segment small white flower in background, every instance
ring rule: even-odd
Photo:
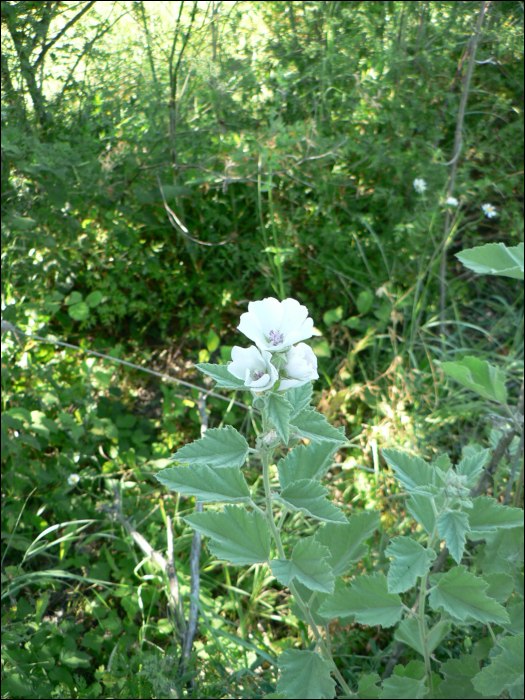
[[[227,366],[229,372],[239,379],[243,380],[245,386],[256,391],[264,391],[269,389],[275,384],[278,379],[278,370],[271,364],[272,354],[264,350],[260,351],[257,347],[243,348],[234,345],[231,353],[232,361],[229,362]]]
[[[427,186],[426,181],[422,178],[416,178],[413,182],[413,186],[415,190],[418,194],[423,194],[427,188]]]
[[[279,391],[285,391],[292,388],[302,386],[308,382],[319,378],[317,370],[317,359],[311,347],[304,343],[300,343],[296,346],[291,348],[287,356],[282,372],[284,378],[282,378],[279,387]]]
[[[456,198],[452,196],[448,196],[446,200],[446,204],[450,206],[458,206],[459,202],[458,202],[457,198]]]
[[[80,482],[80,476],[77,474],[73,474],[68,477],[68,485],[74,485]]]
[[[308,309],[297,301],[290,298],[280,302],[272,296],[261,301],[256,301],[248,303],[248,312],[241,315],[240,323],[237,328],[261,349],[271,352],[280,352],[298,342],[310,338],[313,333],[313,320],[308,317]]]
[[[491,218],[496,217],[498,213],[497,211],[493,205],[489,203],[484,203],[481,207],[484,213],[487,218]]]

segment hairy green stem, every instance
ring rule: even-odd
[[[433,684],[432,675],[428,645],[426,624],[425,613],[426,595],[425,595],[428,577],[428,572],[421,578],[421,584],[418,617],[418,621],[419,629],[422,645],[424,659],[426,672],[429,680],[430,693],[430,697],[433,698]]]

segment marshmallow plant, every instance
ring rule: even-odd
[[[199,502],[225,504],[223,508],[186,516],[185,521],[201,534],[210,538],[209,550],[219,558],[237,566],[267,564],[280,584],[291,592],[295,614],[310,626],[314,641],[310,649],[287,649],[279,659],[280,676],[277,690],[283,697],[330,698],[335,694],[334,676],[346,696],[351,697],[351,691],[332,659],[327,626],[317,613],[321,602],[334,594],[340,578],[367,550],[363,543],[375,530],[379,517],[377,513],[350,515],[327,498],[328,491],[320,482],[331,466],[333,454],[346,440],[343,428],[336,429],[310,405],[313,380],[318,379],[316,355],[305,342],[313,335],[313,322],[306,307],[293,299],[266,299],[249,303],[247,313],[242,314],[238,328],[254,344],[247,348],[233,347],[229,365],[198,364],[199,369],[215,380],[219,388],[251,391],[254,405],[262,413],[262,430],[252,447],[232,426],[207,430],[203,438],[179,450],[174,456],[177,466],[165,469],[156,476],[163,485],[182,494],[194,495]],[[323,524],[312,537],[285,536],[286,527],[297,511]],[[248,455],[262,464],[264,493],[251,493],[241,468]],[[290,449],[277,464],[278,481],[269,474],[278,447]],[[308,444],[297,444],[305,438]]]
[[[306,308],[291,298],[281,302],[272,298],[250,303],[237,328],[256,344],[248,348],[234,347],[229,365],[199,364],[199,369],[216,381],[218,387],[252,392],[254,406],[262,412],[262,430],[252,447],[232,426],[207,430],[203,438],[181,448],[173,457],[177,464],[156,475],[167,488],[196,497],[199,502],[226,504],[220,509],[197,512],[183,519],[201,534],[210,538],[209,549],[215,556],[236,566],[267,565],[278,582],[291,593],[291,611],[310,627],[313,640],[307,649],[286,649],[278,659],[279,678],[273,698],[442,698],[499,697],[504,691],[511,698],[523,697],[523,676],[520,661],[523,655],[523,581],[521,552],[524,512],[482,495],[487,474],[493,473],[504,450],[470,446],[456,467],[445,453],[430,463],[394,450],[383,450],[383,456],[406,494],[406,510],[413,520],[383,551],[392,562],[365,574],[353,566],[369,551],[365,543],[378,527],[379,513],[370,511],[352,515],[327,498],[328,490],[320,483],[330,467],[334,453],[346,440],[343,428],[336,429],[311,407],[312,381],[318,378],[316,357],[304,341],[312,336],[313,324]],[[393,636],[401,650],[405,644],[423,659],[393,668],[393,674],[382,682],[377,672],[360,675],[356,696],[333,661],[328,624],[336,618],[342,623],[397,628]],[[472,390],[504,406],[523,438],[522,403],[515,414],[507,405],[503,374],[482,360],[467,357],[456,363],[442,363],[443,370]],[[514,249],[493,244],[457,255],[463,263],[478,273],[498,274],[523,279],[523,244]],[[439,663],[432,654],[447,636],[462,625],[481,638],[471,653]],[[248,455],[262,464],[264,494],[250,489],[241,470]],[[301,537],[301,531],[290,531],[292,523],[302,527],[303,519],[298,513],[319,522],[315,534]],[[288,450],[271,473],[276,448]],[[467,539],[485,542],[480,553],[467,543]],[[508,446],[514,432],[500,439]],[[442,573],[448,557],[452,567]]]

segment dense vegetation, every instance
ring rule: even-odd
[[[179,518],[195,510],[194,500],[163,491],[154,476],[175,450],[200,435],[202,421],[212,428],[231,423],[251,441],[260,426],[245,394],[207,397],[205,414],[198,387],[209,386],[193,367],[198,362],[226,362],[239,338],[236,326],[250,299],[294,297],[307,307],[317,329],[312,344],[321,368],[314,389],[319,410],[336,426],[342,426],[351,445],[340,448],[330,474],[333,497],[352,512],[380,510],[382,531],[362,564],[367,571],[386,570],[388,537],[408,527],[404,498],[379,450],[397,446],[429,459],[445,451],[457,461],[466,445],[496,446],[502,428],[488,406],[444,377],[438,362],[473,354],[505,368],[510,402],[517,405],[523,366],[523,289],[519,280],[478,276],[462,267],[453,254],[465,248],[500,241],[511,247],[523,240],[523,10],[516,2],[360,2],[56,3],[2,1],[2,320],[27,334],[2,334],[2,626],[2,681],[4,697],[176,697],[184,690],[188,697],[261,697],[275,689],[274,652],[307,641],[306,626],[290,609],[282,588],[263,565],[243,571],[217,563],[204,546],[200,564],[199,626],[182,681],[177,628],[168,606],[167,582],[129,534],[131,525],[159,552],[166,550],[169,517],[175,531],[174,554],[181,591],[189,605],[191,529]],[[352,624],[335,631],[334,657],[350,686],[366,672],[384,673],[397,643],[389,631]],[[488,633],[479,626],[437,647],[435,657],[442,662],[477,644],[482,661]],[[497,498],[506,490],[510,453],[501,462],[488,493]],[[133,363],[130,368],[56,344],[53,339]],[[150,376],[139,368],[166,374],[186,385]],[[407,647],[397,660],[406,665],[417,656]],[[259,476],[255,464],[246,478],[256,491]],[[469,85],[466,78],[474,46],[476,53]]]

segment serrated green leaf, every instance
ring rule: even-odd
[[[405,665],[397,663],[393,670],[393,675],[399,677],[407,677],[416,680],[422,680],[425,676],[425,665],[423,661],[418,659],[412,659]]]
[[[489,460],[491,452],[489,449],[479,451],[473,455],[464,457],[457,466],[456,470],[458,474],[462,475],[467,477],[467,484],[472,487],[476,482],[485,465]]]
[[[346,524],[329,523],[318,529],[315,535],[315,540],[330,549],[330,556],[327,560],[333,570],[336,577],[347,572],[351,564],[363,558],[368,553],[368,547],[362,543],[368,539],[377,528],[379,524],[380,516],[378,512],[367,511],[362,513],[350,515]]]
[[[275,495],[275,500],[279,500],[292,510],[299,510],[311,517],[328,522],[347,523],[347,520],[341,510],[325,497],[329,491],[317,481],[306,479],[301,479],[290,484],[283,489],[280,495]]]
[[[401,600],[398,594],[390,594],[387,589],[387,580],[383,573],[378,572],[371,575],[360,575],[353,580],[350,586],[336,592],[325,601],[319,608],[319,615],[330,618],[336,617],[343,618],[353,615],[358,623],[366,625],[381,625],[386,628],[394,625],[400,620],[402,612]]]
[[[493,499],[485,496],[478,496],[472,500],[473,506],[468,515],[471,533],[471,539],[479,539],[496,532],[501,529],[510,529],[523,526],[524,518],[524,514],[522,509],[502,505]]]
[[[393,675],[383,681],[383,689],[379,697],[384,698],[388,700],[399,699],[419,700],[427,695],[429,691],[425,686],[424,680],[417,680],[407,677],[397,676]]]
[[[240,390],[248,390],[243,381],[229,372],[227,366],[210,363],[199,363],[196,366],[200,371],[209,376],[217,382],[217,387],[222,388]]]
[[[486,544],[484,554],[483,569],[484,573],[489,573],[501,571],[506,572],[512,575],[517,573],[521,568],[523,560],[524,531],[522,527],[509,530],[502,530],[485,536]]]
[[[524,634],[524,601],[517,598],[511,598],[507,604],[506,609],[511,622],[503,626],[510,634],[515,635]]]
[[[269,393],[268,398],[267,409],[268,417],[275,428],[277,433],[285,445],[288,444],[290,428],[289,423],[292,406],[285,397],[275,393]]]
[[[431,563],[436,557],[436,553],[431,549],[426,549],[415,541],[407,537],[400,536],[392,539],[391,543],[385,550],[386,556],[394,558],[390,565],[387,577],[387,584],[389,593],[401,593],[406,591],[415,586],[417,579],[427,573]]]
[[[282,585],[289,586],[292,579],[296,579],[309,589],[331,594],[334,589],[335,578],[331,568],[326,560],[330,553],[327,547],[322,546],[311,537],[307,537],[300,540],[294,547],[290,559],[275,559],[270,561],[270,566],[275,577]]]
[[[324,416],[313,410],[305,410],[293,418],[292,424],[290,426],[291,430],[300,436],[307,438],[315,442],[319,442],[326,441],[341,444],[347,442],[347,438],[344,434],[344,428],[335,428],[329,424]]]
[[[298,415],[303,411],[308,408],[311,402],[313,390],[312,382],[308,382],[302,386],[293,388],[285,392],[285,396],[291,405],[292,406],[291,415],[291,419]]]
[[[395,632],[394,636],[396,640],[409,645],[424,657],[423,647],[419,630],[419,623],[416,618],[412,617],[401,621]],[[451,624],[444,621],[439,621],[427,635],[427,644],[428,652],[432,653],[449,632],[451,628]],[[427,628],[428,626],[428,617],[427,619]]]
[[[408,492],[415,491],[420,487],[426,487],[435,483],[435,470],[421,458],[417,457],[412,457],[396,450],[388,449],[383,449],[382,454],[385,460],[394,471],[398,480]]]
[[[229,466],[243,466],[249,447],[244,437],[230,425],[224,428],[216,428],[208,429],[203,438],[184,446],[172,456],[172,460],[187,464],[204,464],[208,466],[217,468]]]
[[[435,525],[435,515],[431,500],[428,496],[413,493],[407,501],[406,504],[406,508],[414,518],[425,530],[429,535],[433,532]],[[445,500],[442,497],[435,497],[435,501],[438,512]]]
[[[497,367],[477,358],[470,356],[466,356],[461,361],[440,363],[441,368],[454,379],[463,385],[487,399],[492,400],[504,405],[507,400],[507,391],[505,385],[505,374]]]
[[[435,588],[431,590],[429,597],[430,605],[436,610],[441,608],[458,620],[464,621],[476,620],[483,623],[492,622],[499,624],[509,623],[509,618],[504,608],[498,603],[487,595],[485,591],[488,586],[483,579],[467,571],[465,566],[459,565],[445,573],[439,580]]]
[[[332,699],[335,694],[335,683],[331,677],[331,664],[317,653],[306,650],[286,649],[279,658],[280,677],[277,683],[277,691],[284,694],[285,698],[300,698],[305,700],[326,699]]]
[[[446,541],[446,545],[455,561],[459,564],[462,558],[466,541],[466,535],[470,532],[469,523],[469,519],[466,513],[454,510],[446,512],[439,517],[437,523],[439,536]]]
[[[184,494],[193,495],[201,502],[213,502],[246,503],[250,501],[250,491],[239,467],[223,467],[219,469],[213,469],[206,465],[194,465],[190,466],[179,466],[168,468],[155,475],[158,481],[171,490]]]
[[[381,691],[380,683],[382,678],[376,673],[368,673],[359,679],[358,686],[358,694],[360,699],[365,700],[373,700],[380,697]]]
[[[514,580],[512,576],[503,572],[496,572],[492,573],[483,573],[482,576],[483,580],[489,585],[485,592],[486,594],[500,603],[504,603],[512,593],[514,589]]]
[[[432,463],[431,467],[436,467],[440,469],[445,473],[452,468],[452,463],[448,454],[444,453],[438,456]]]
[[[223,511],[215,512],[195,513],[182,519],[201,534],[212,538],[209,548],[211,552],[220,559],[224,559],[235,565],[245,565],[255,563],[267,562],[270,555],[270,534],[267,522],[263,515],[256,511],[249,513],[244,507],[226,505]]]
[[[524,635],[519,635],[512,637],[505,637],[495,648],[502,651],[492,659],[490,665],[484,667],[472,680],[475,689],[486,696],[490,695],[499,696],[507,689],[511,698],[524,698],[524,676],[523,667],[524,645]]]
[[[459,252],[455,255],[465,266],[478,274],[486,274],[507,276],[516,279],[524,279],[524,244],[520,243],[518,246],[508,247],[502,243],[490,243],[485,245],[476,247]]]
[[[307,446],[303,445],[299,445],[294,448],[282,459],[278,463],[279,480],[282,488],[284,488],[291,483],[303,479],[314,479],[318,480],[322,478],[333,461],[332,457],[338,446],[328,442],[322,442],[320,443],[312,443]]]
[[[469,654],[461,654],[459,659],[451,659],[442,664],[440,670],[444,677],[439,687],[439,698],[480,698],[484,697],[476,691],[471,681],[479,671],[479,665],[476,659]]]

